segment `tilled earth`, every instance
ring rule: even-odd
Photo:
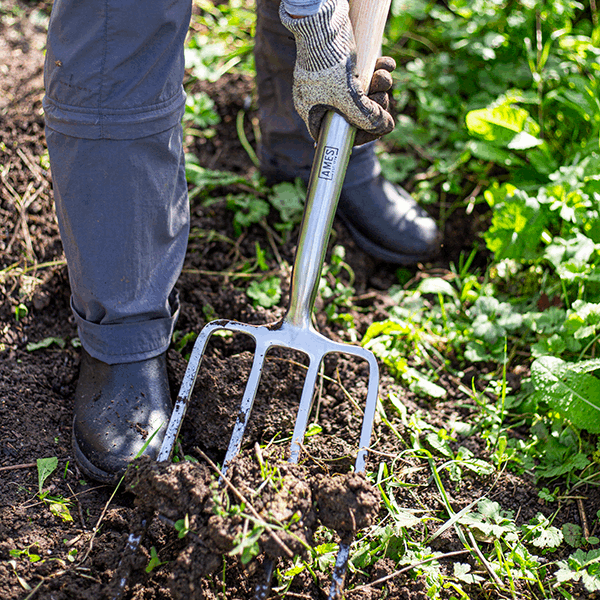
[[[305,370],[303,355],[277,350],[268,356],[245,441],[243,456],[231,465],[227,475],[232,487],[219,488],[213,463],[222,461],[252,358],[252,343],[242,337],[218,338],[209,346],[176,452],[196,459],[164,466],[141,460],[114,497],[112,489],[84,479],[74,462],[71,446],[72,405],[79,360],[76,328],[70,314],[68,277],[54,213],[41,110],[44,25],[51,3],[0,0],[0,52],[0,255],[0,588],[3,599],[32,598],[64,599],[117,597],[122,574],[129,573],[122,597],[140,600],[183,598],[252,598],[254,586],[262,579],[265,556],[275,559],[283,571],[320,539],[319,525],[331,528],[335,539],[350,539],[355,531],[371,523],[379,507],[379,495],[361,476],[349,474],[356,450],[368,374],[364,364],[343,356],[327,358],[315,403],[321,432],[306,439],[300,466],[286,464],[289,434],[294,422]],[[222,200],[208,205],[192,201],[192,226],[198,235],[191,241],[185,267],[178,285],[182,301],[179,336],[199,331],[208,320],[224,317],[258,325],[281,319],[285,299],[273,310],[253,308],[239,281],[226,273],[241,259],[253,260],[256,240],[266,249],[271,243],[263,227],[252,227],[237,240],[232,227],[232,215]],[[234,117],[253,93],[252,80],[230,75],[205,88],[216,101],[222,120],[214,139],[187,139],[188,151],[195,153],[203,165],[250,175],[255,170],[238,140]],[[394,268],[374,262],[355,247],[342,225],[336,222],[332,240],[346,247],[346,259],[356,274],[357,304],[363,309],[353,315],[361,333],[375,320],[386,318],[390,300],[385,291],[395,280]],[[455,511],[484,493],[525,522],[539,511],[547,513],[530,480],[506,473],[496,482],[466,477],[451,488]],[[427,598],[424,582],[405,573],[382,585],[369,585],[397,568],[391,560],[382,559],[366,572],[349,574],[348,587],[363,586],[348,598]],[[456,383],[447,379],[448,399],[435,405],[416,398],[382,372],[380,397],[393,390],[410,410],[426,410],[429,422],[443,426],[452,416],[469,417]],[[457,214],[446,225],[446,244],[440,260],[426,268],[442,269],[470,244],[483,225],[480,219]],[[406,463],[406,488],[398,488],[396,501],[406,508],[438,507],[435,489],[427,473]],[[259,556],[246,564],[230,551],[256,524],[245,517],[248,507],[232,489],[248,498],[264,526],[256,540]],[[330,577],[305,570],[296,576],[286,596],[290,598],[325,598]],[[375,422],[373,456],[397,454],[400,443],[381,422]],[[175,398],[191,346],[169,351],[171,387]],[[44,484],[44,502],[39,496],[36,460],[57,456],[58,468]],[[319,330],[330,338],[346,342],[344,330],[333,326],[317,311]],[[277,247],[283,262],[293,263],[294,232]],[[124,551],[129,534],[146,529],[137,555]],[[436,549],[447,552],[463,549],[453,536],[439,537]],[[69,500],[70,521],[49,510],[61,498]],[[575,505],[560,512],[564,521],[579,522]],[[180,537],[174,525],[185,521],[190,534]],[[52,339],[49,346],[31,351],[26,345]],[[472,597],[489,597],[485,585],[472,591]],[[215,198],[239,189],[214,190]],[[254,144],[253,128],[248,124],[247,138]],[[210,231],[238,241],[233,245]],[[161,518],[142,519],[155,510]],[[452,573],[452,558],[443,565]],[[255,442],[268,443],[261,451]]]

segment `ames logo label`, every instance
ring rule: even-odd
[[[333,175],[335,171],[337,162],[339,150],[337,148],[326,146],[324,150],[322,163],[319,175],[319,178],[329,180],[333,180]]]

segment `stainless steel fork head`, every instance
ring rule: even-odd
[[[181,386],[178,398],[168,425],[158,458],[159,462],[169,459],[174,447],[210,337],[217,331],[226,331],[247,334],[255,340],[255,348],[253,362],[223,465],[224,473],[230,460],[239,452],[257,391],[266,355],[271,348],[278,347],[299,351],[308,356],[309,362],[290,447],[290,462],[297,463],[309,418],[315,386],[322,361],[327,354],[338,353],[350,355],[366,360],[369,367],[369,378],[359,445],[355,466],[356,471],[363,472],[376,408],[379,377],[378,366],[375,357],[370,351],[358,346],[332,341],[310,327],[294,325],[285,319],[269,325],[253,325],[227,320],[212,321],[203,328],[195,343]]]

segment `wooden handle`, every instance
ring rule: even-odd
[[[350,19],[352,23],[357,47],[357,67],[360,79],[364,89],[368,91],[376,60],[380,56],[383,33],[392,0],[350,0]]]

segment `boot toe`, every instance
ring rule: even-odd
[[[124,472],[128,464],[141,452],[153,458],[157,456],[171,412],[171,403],[166,366],[166,354],[143,361],[123,364],[109,365],[93,358],[84,350],[75,398],[75,410],[73,425],[73,446],[77,463],[86,476],[105,483],[115,483]]]
[[[407,265],[432,258],[438,253],[441,241],[441,234],[435,222],[404,189],[379,176],[370,181],[342,190],[337,213],[345,224],[358,246],[376,259],[392,263]]]

